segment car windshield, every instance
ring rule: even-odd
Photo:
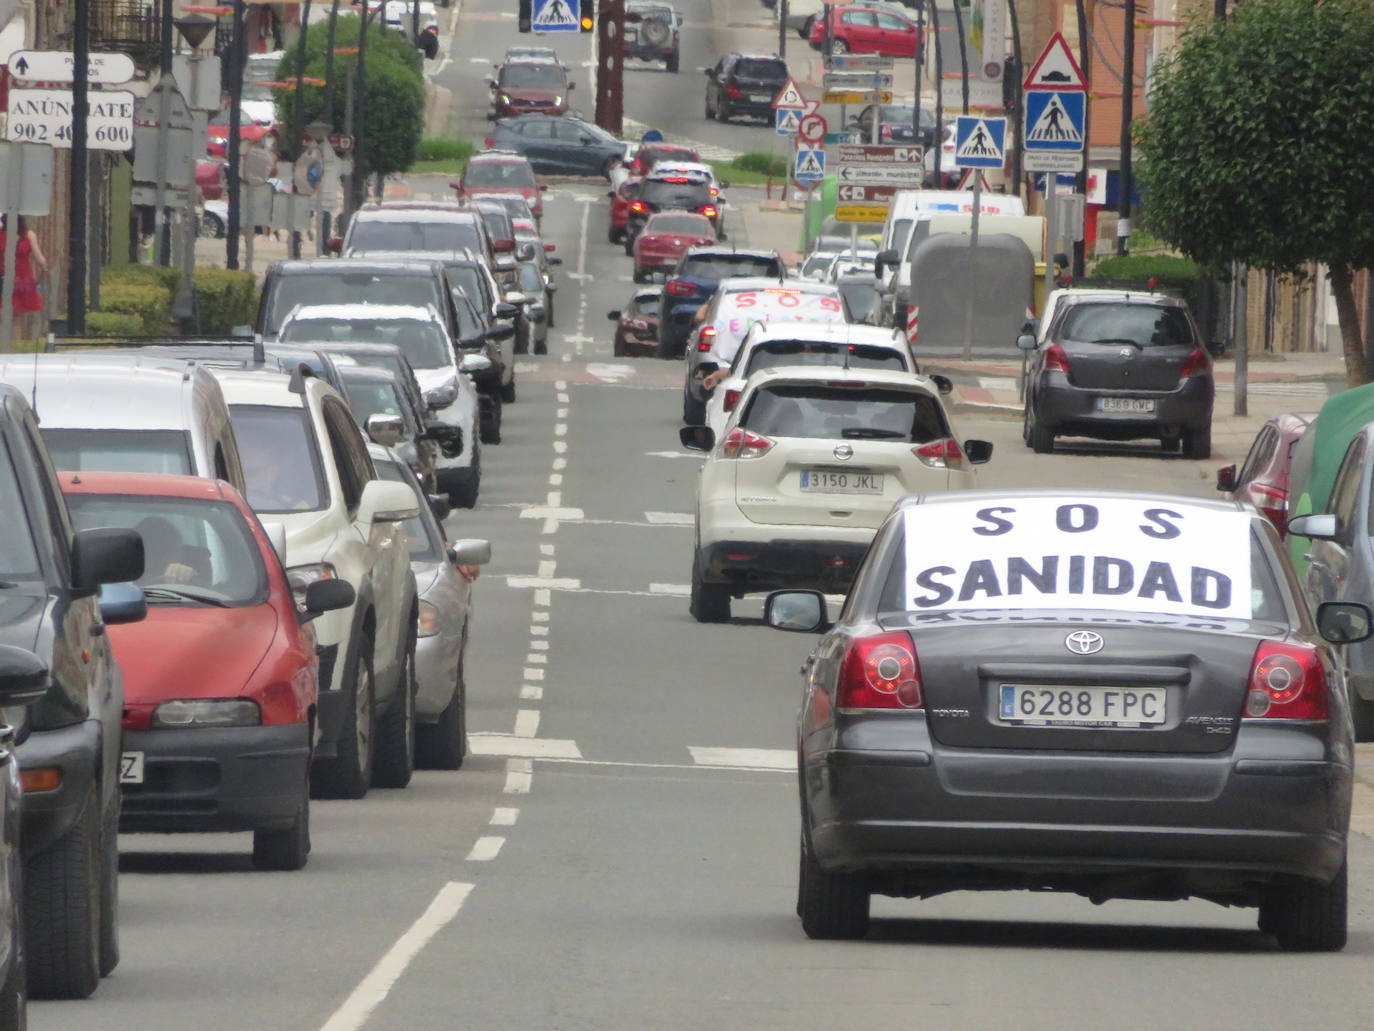
[[[802,267],[802,276],[821,276],[836,259],[837,255],[830,253],[820,253],[808,257]]]
[[[468,164],[463,176],[463,183],[466,188],[489,188],[536,187],[536,181],[531,168],[525,161],[475,161]]]
[[[64,471],[90,471],[131,472],[188,475],[194,473],[188,436],[185,432],[176,430],[132,430],[43,428],[41,433],[55,468]]]
[[[395,384],[386,382],[379,382],[370,378],[354,377],[345,373],[343,377],[349,407],[360,427],[365,428],[368,418],[375,415],[403,416],[404,412]]]
[[[443,368],[453,364],[443,331],[437,323],[426,320],[402,318],[375,319],[312,317],[289,321],[283,328],[279,338],[283,343],[296,342],[384,343],[397,345],[415,369]]]
[[[0,534],[0,580],[35,580],[40,574],[37,553],[32,540],[14,466],[7,446],[0,440],[0,523],[5,529]]]
[[[878,388],[856,389],[832,387],[821,384],[779,385],[756,390],[739,421],[740,426],[766,436],[838,440],[847,439],[870,439],[909,443],[924,443],[948,437],[949,433],[939,401],[927,393]]]
[[[499,210],[491,209],[483,209],[479,212],[488,233],[494,240],[512,240],[514,232],[512,220],[503,208]]]
[[[713,235],[710,222],[705,216],[680,215],[656,216],[646,224],[645,232],[691,235]]]
[[[418,515],[404,521],[402,525],[407,538],[411,561],[438,562],[443,558],[444,542],[433,531],[431,522]],[[379,478],[383,480],[406,483],[413,491],[414,485],[401,466],[389,460],[377,460],[375,464]],[[428,505],[428,499],[420,496],[419,504],[422,509]]]
[[[241,511],[229,502],[141,495],[102,495],[68,494],[67,503],[78,528],[114,527],[135,530],[142,536],[145,556],[144,574],[135,582],[144,589],[149,605],[207,605],[233,607],[261,604],[267,597],[266,573],[260,548]]]
[[[425,307],[443,310],[444,302],[436,276],[427,268],[413,270],[350,272],[341,270],[317,271],[279,275],[274,281],[271,304],[264,331],[275,334],[286,316],[299,305],[380,304]]]
[[[277,512],[317,511],[326,507],[327,492],[316,438],[305,408],[235,405],[231,409],[231,419],[247,484],[247,501],[258,513]]]
[[[878,324],[882,306],[882,300],[875,281],[870,277],[856,280],[841,280],[838,285],[850,322],[874,325]]]
[[[562,91],[565,87],[565,76],[562,67],[552,62],[506,64],[501,70],[499,78],[499,85],[504,88],[523,89],[554,90]]]
[[[876,345],[850,344],[838,341],[789,340],[768,340],[757,345],[751,352],[742,375],[747,376],[762,369],[780,366],[830,366],[851,368],[875,368],[907,371],[907,364],[900,352],[893,348]]]
[[[639,297],[632,304],[639,314],[651,317],[658,317],[661,312],[662,299],[660,294],[652,294]]]
[[[481,271],[473,265],[465,264],[446,265],[450,281],[462,290],[464,294],[470,298],[477,299],[482,298],[485,294],[483,277]]]
[[[350,252],[450,252],[468,249],[480,250],[482,246],[481,234],[475,224],[467,221],[416,221],[412,222],[373,220],[364,218],[356,220],[347,246]]]
[[[701,254],[687,257],[678,275],[705,280],[716,280],[738,277],[783,277],[780,260],[770,256],[756,256],[729,254]]]
[[[737,76],[744,78],[783,83],[788,77],[787,67],[785,63],[776,59],[758,59],[746,58],[739,61],[734,68]]]
[[[1181,308],[1141,304],[1081,304],[1070,308],[1057,335],[1061,339],[1095,343],[1132,345],[1138,348],[1192,346],[1194,338],[1187,316]]]
[[[911,126],[913,115],[913,105],[884,105],[881,110],[880,117],[880,122]],[[933,112],[923,107],[920,113],[920,127],[933,129],[935,125],[935,120]]]

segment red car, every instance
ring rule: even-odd
[[[836,5],[825,8],[831,13],[831,54],[866,53],[914,58],[919,32],[917,24],[890,12],[862,7],[840,6]],[[826,19],[818,16],[812,25],[809,41],[813,48],[819,50],[824,48]]]
[[[637,283],[647,282],[656,270],[667,272],[675,268],[683,253],[691,247],[716,243],[715,228],[710,218],[702,214],[679,211],[666,211],[652,214],[634,239],[632,247],[634,263],[633,280]]]
[[[698,152],[690,147],[660,142],[643,143],[637,150],[630,168],[631,175],[641,177],[647,174],[657,162],[666,161],[698,163],[701,159]]]
[[[608,318],[617,323],[613,344],[613,353],[615,357],[634,356],[652,356],[656,354],[662,302],[661,290],[656,289],[636,291],[624,309],[608,312]]]
[[[226,482],[187,476],[84,472],[60,474],[63,490],[77,526],[132,528],[144,537],[145,573],[137,582],[149,606],[145,621],[107,628],[124,680],[121,830],[136,832],[253,832],[253,864],[260,869],[289,870],[304,867],[309,849],[309,779],[318,695],[316,640],[308,621],[319,613],[351,605],[355,590],[345,581],[326,578],[308,586],[302,610],[297,608],[271,536],[238,493]]]
[[[538,183],[529,161],[521,155],[509,152],[484,152],[472,156],[458,180],[450,184],[466,202],[484,195],[513,193],[525,199],[536,219],[542,219],[542,192],[547,189],[547,185]]]
[[[609,191],[607,195],[610,199],[608,231],[608,241],[613,244],[622,241],[626,233],[630,204],[637,198],[642,179],[633,176],[624,180],[617,189]]]
[[[1251,502],[1273,524],[1282,536],[1286,536],[1289,478],[1293,449],[1315,417],[1316,413],[1285,413],[1269,418],[1259,431],[1238,473],[1235,464],[1222,467],[1217,471],[1216,486],[1230,500]]]
[[[223,198],[226,186],[226,173],[227,165],[225,161],[211,158],[197,160],[195,168],[195,181],[202,200],[218,200]]]
[[[498,67],[496,77],[489,80],[492,96],[493,111],[488,117],[492,120],[533,113],[551,115],[565,114],[570,110],[569,95],[576,85],[568,81],[566,68],[556,61],[526,58],[506,62]]]

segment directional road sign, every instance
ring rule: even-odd
[[[836,166],[835,176],[840,183],[856,183],[887,184],[894,188],[901,186],[909,188],[919,188],[923,178],[923,168],[920,164],[914,165],[880,164],[844,164]]]
[[[820,148],[800,147],[796,153],[793,177],[798,184],[806,186],[814,185],[824,179],[825,174],[826,152]]]
[[[822,84],[825,90],[854,90],[858,91],[875,90],[891,90],[893,86],[893,76],[890,72],[844,71],[824,72]]]
[[[811,106],[801,93],[794,79],[789,77],[783,87],[774,99],[772,105],[776,109],[789,109],[801,111],[808,111]]]
[[[838,164],[911,164],[920,165],[923,157],[923,148],[918,145],[899,145],[858,144],[840,146],[837,152],[836,159]]]
[[[776,108],[775,113],[775,132],[781,136],[791,136],[797,133],[801,122],[800,111],[790,108]]]
[[[545,32],[578,31],[580,27],[580,0],[533,0],[532,19],[531,29],[536,33]]]
[[[823,95],[822,102],[829,104],[853,104],[871,103],[892,104],[893,96],[892,90],[857,90],[843,89],[841,90],[827,90]]]
[[[894,65],[894,58],[886,55],[866,54],[861,55],[849,54],[847,55],[834,55],[831,59],[831,67],[836,71],[890,71]]]
[[[69,83],[74,81],[74,56],[71,52],[20,50],[11,54],[7,62],[10,73],[16,79],[27,81],[57,83]],[[123,53],[93,52],[89,54],[88,80],[91,84],[112,85],[128,82],[134,77],[135,67],[131,57]]]
[[[72,91],[57,89],[11,89],[9,93],[7,136],[9,140],[30,143],[45,143],[56,148],[71,149],[71,127]],[[91,91],[88,96],[87,145],[91,149],[127,152],[133,145],[133,118],[136,100],[132,92],[122,91]]]
[[[887,203],[888,199],[895,194],[900,187],[889,185],[861,184],[839,184],[837,188],[836,198],[838,202],[855,203]]]
[[[842,184],[837,187],[835,213],[836,219],[843,222],[884,222],[887,217],[891,199],[899,187],[883,185],[848,185]]]
[[[809,114],[801,118],[798,132],[801,140],[806,143],[815,145],[823,142],[827,134],[828,126],[826,121],[822,116],[815,114]]]
[[[1006,119],[972,115],[960,115],[956,123],[955,167],[964,168],[1001,168],[1005,161],[1005,141]]]
[[[1061,91],[1086,90],[1088,85],[1061,32],[1055,32],[1025,78],[1023,85],[1026,90],[1048,89]]]

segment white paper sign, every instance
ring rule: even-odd
[[[943,503],[911,509],[905,515],[906,607],[909,611],[1080,608],[1171,614],[1202,614],[1220,618],[1248,619],[1252,616],[1250,525],[1245,513],[1217,511],[1175,503],[1100,497],[1076,501],[1059,497]]]
[[[845,322],[840,298],[824,293],[816,293],[782,287],[746,291],[729,295],[728,302],[721,305],[723,310],[713,324],[715,336],[712,348],[713,357],[723,365],[732,363],[749,328],[756,323],[810,323],[829,324]]]

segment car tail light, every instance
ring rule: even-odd
[[[912,452],[927,466],[933,468],[946,468],[963,469],[968,468],[967,460],[957,440],[953,438],[946,438],[913,447]]]
[[[850,645],[842,664],[837,691],[837,706],[843,710],[887,709],[892,710],[915,710],[923,707],[919,665],[910,636],[904,632],[888,632],[854,639]]]
[[[734,410],[741,396],[741,391],[737,389],[730,389],[725,392],[723,402],[723,407],[725,412],[730,412]]]
[[[1282,533],[1286,533],[1288,493],[1285,489],[1264,484],[1251,482],[1249,489],[1255,497],[1255,503],[1263,515]]]
[[[495,139],[491,137],[484,138],[484,147],[490,148],[495,146]]]
[[[713,345],[717,332],[715,328],[710,325],[701,329],[698,335],[698,341],[697,346],[698,352],[709,352]]]
[[[1057,344],[1051,344],[1046,348],[1044,360],[1044,371],[1070,373],[1067,353]]]
[[[714,205],[706,205],[699,209],[701,214],[709,218],[713,218],[717,216],[718,210]]]
[[[638,330],[647,330],[649,326],[648,322],[643,319],[630,319],[628,323],[629,327]]]
[[[766,437],[741,428],[736,427],[727,434],[721,446],[722,457],[734,459],[747,459],[761,457],[773,447],[774,441]]]
[[[882,125],[880,128],[880,138],[885,139],[893,139],[893,132],[890,125]]]
[[[665,284],[665,288],[668,293],[675,296],[690,296],[695,293],[695,289],[691,284],[678,280],[670,280]]]
[[[635,212],[643,212],[647,210],[647,207],[645,203],[641,201],[634,201],[629,204],[629,210]]]
[[[515,241],[512,237],[508,239],[500,239],[494,240],[492,246],[494,252],[503,253],[515,250]]]
[[[1180,380],[1197,376],[1207,375],[1211,373],[1212,367],[1210,356],[1203,348],[1197,348],[1189,354],[1180,371]]]
[[[724,88],[726,95],[732,98],[738,99],[742,99],[745,95],[736,85],[727,83]]]
[[[1251,718],[1326,719],[1328,715],[1327,685],[1325,671],[1316,648],[1312,646],[1266,641],[1260,644],[1256,652],[1245,703],[1244,716]]]

